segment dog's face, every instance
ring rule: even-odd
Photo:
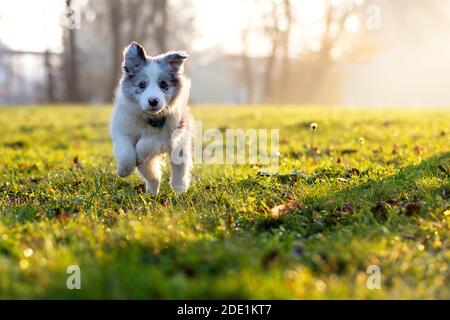
[[[123,69],[124,73],[121,82],[121,90],[129,99],[137,103],[143,111],[153,114],[156,114],[162,111],[172,103],[180,91],[182,84],[184,62],[187,57],[186,52],[169,52],[159,56],[153,57],[147,56],[144,49],[138,44],[134,42],[125,49],[124,54]]]

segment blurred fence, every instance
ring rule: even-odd
[[[50,102],[55,102],[61,99],[62,87],[58,78],[56,70],[61,63],[61,54],[50,52],[19,51],[4,49],[0,49],[0,104],[24,104]]]

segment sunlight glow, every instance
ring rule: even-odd
[[[345,28],[348,32],[353,33],[355,33],[359,31],[360,27],[360,22],[359,18],[355,15],[351,15],[346,21],[345,24]]]
[[[39,1],[27,0],[18,0],[12,1],[4,0],[0,0],[0,40],[6,45],[16,50],[44,51],[48,48],[49,50],[61,51],[61,29],[59,25],[63,5],[63,1],[53,0],[43,0]]]
[[[230,54],[235,54],[240,52],[242,48],[242,30],[250,27],[253,31],[249,46],[251,55],[260,56],[265,55],[270,48],[269,43],[260,34],[267,20],[261,18],[261,12],[272,10],[269,1],[261,2],[246,0],[230,0],[226,1],[212,0],[197,0],[193,2],[196,14],[196,22],[199,34],[192,43],[194,50],[201,50],[218,48]],[[12,1],[0,0],[0,38],[2,43],[11,48],[17,50],[45,51],[47,49],[58,52],[62,50],[61,38],[62,28],[61,23],[64,7],[64,2],[59,0],[18,0]],[[292,2],[295,19],[299,24],[299,28],[292,30],[292,36],[299,39],[298,43],[306,43],[313,42],[320,33],[320,27],[313,23],[320,18],[325,9],[324,0],[301,0]],[[83,19],[95,19],[96,12],[84,12]],[[349,31],[353,31],[356,27],[355,22],[349,22]],[[82,8],[86,0],[76,1]],[[280,21],[281,26],[286,22]],[[254,15],[248,14],[254,11]]]

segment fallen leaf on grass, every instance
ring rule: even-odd
[[[7,148],[16,149],[21,149],[26,147],[27,146],[26,142],[22,141],[13,141],[15,142],[5,143],[4,142],[4,146]]]
[[[79,160],[79,156],[75,156],[72,160],[72,164],[78,168],[82,168],[82,166]]]
[[[159,203],[164,207],[167,207],[172,206],[172,202],[171,198],[168,198],[164,200]]]
[[[375,206],[371,208],[372,213],[381,215],[384,218],[386,218],[387,212],[387,210],[384,202],[378,202]]]
[[[217,190],[217,186],[215,185],[206,185],[205,187],[205,191],[216,190]]]
[[[421,146],[417,145],[414,147],[414,151],[417,152],[415,153],[419,155],[423,154],[425,149]]]
[[[187,277],[185,278],[191,278],[195,277],[196,273],[191,267],[184,267],[182,270],[183,274]]]
[[[442,165],[438,165],[438,169],[445,174],[449,174],[449,169],[448,169],[441,164]]]
[[[133,190],[136,191],[145,192],[146,190],[144,189],[146,189],[144,184],[139,184],[135,186],[134,186]]]
[[[356,168],[352,168],[346,173],[346,177],[349,178],[354,175],[355,175],[359,176],[360,174],[360,170]]]
[[[351,203],[347,203],[342,206],[343,207],[338,207],[336,210],[336,212],[349,213],[353,212],[354,210],[354,208],[352,204]]]
[[[264,269],[268,269],[274,260],[278,257],[279,253],[278,251],[273,250],[268,253],[262,258],[262,262],[261,262]]]
[[[234,220],[232,215],[233,214],[229,213],[227,215],[227,221],[228,225],[232,226],[230,225],[232,225]]]
[[[299,200],[292,200],[286,204],[282,204],[275,207],[270,210],[270,213],[272,216],[277,218],[285,215],[291,211],[292,211],[296,209],[303,209],[305,206],[303,202]]]
[[[352,169],[347,169],[346,174],[346,178],[351,178],[353,176],[362,176],[366,175],[370,172],[370,168],[364,169],[366,170],[360,171],[359,169],[355,168],[350,168]]]
[[[402,149],[405,149],[406,147],[406,145],[394,144],[392,150],[392,154],[394,155],[398,153],[400,153],[398,152]]]
[[[72,186],[76,187],[82,184],[82,181],[78,180],[77,180],[73,182],[72,185]]]
[[[373,154],[381,154],[383,150],[382,147],[378,147],[380,148],[374,149],[372,150]]]
[[[70,212],[66,210],[57,209],[55,213],[55,217],[57,220],[61,222],[65,222],[71,218],[76,214],[72,212]]]
[[[339,152],[343,155],[348,154],[352,154],[357,153],[358,150],[354,149],[344,149]]]
[[[37,178],[31,178],[31,182],[34,183],[38,183],[43,179],[39,177],[35,177]]]
[[[409,216],[417,215],[420,211],[421,207],[421,205],[417,203],[411,203],[406,206],[406,214]]]

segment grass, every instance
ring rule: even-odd
[[[449,299],[450,171],[450,111],[444,110],[302,108],[290,107],[194,108],[195,117],[203,122],[204,127],[221,128],[280,128],[280,164],[277,175],[259,176],[260,167],[253,165],[197,165],[194,170],[194,180],[189,193],[177,198],[168,187],[168,170],[166,166],[161,193],[156,198],[144,193],[142,184],[136,174],[126,179],[117,178],[107,128],[111,109],[107,107],[62,107],[0,108],[0,298],[254,298],[259,299],[426,298]],[[78,265],[81,270],[81,290],[68,290],[66,285],[68,265]],[[369,265],[378,265],[381,270],[381,289],[371,291],[366,285]],[[271,208],[295,201],[297,206],[288,205],[283,215],[273,216]],[[311,151],[311,121],[319,124],[314,136],[315,151]],[[295,169],[302,173],[288,176]]]

